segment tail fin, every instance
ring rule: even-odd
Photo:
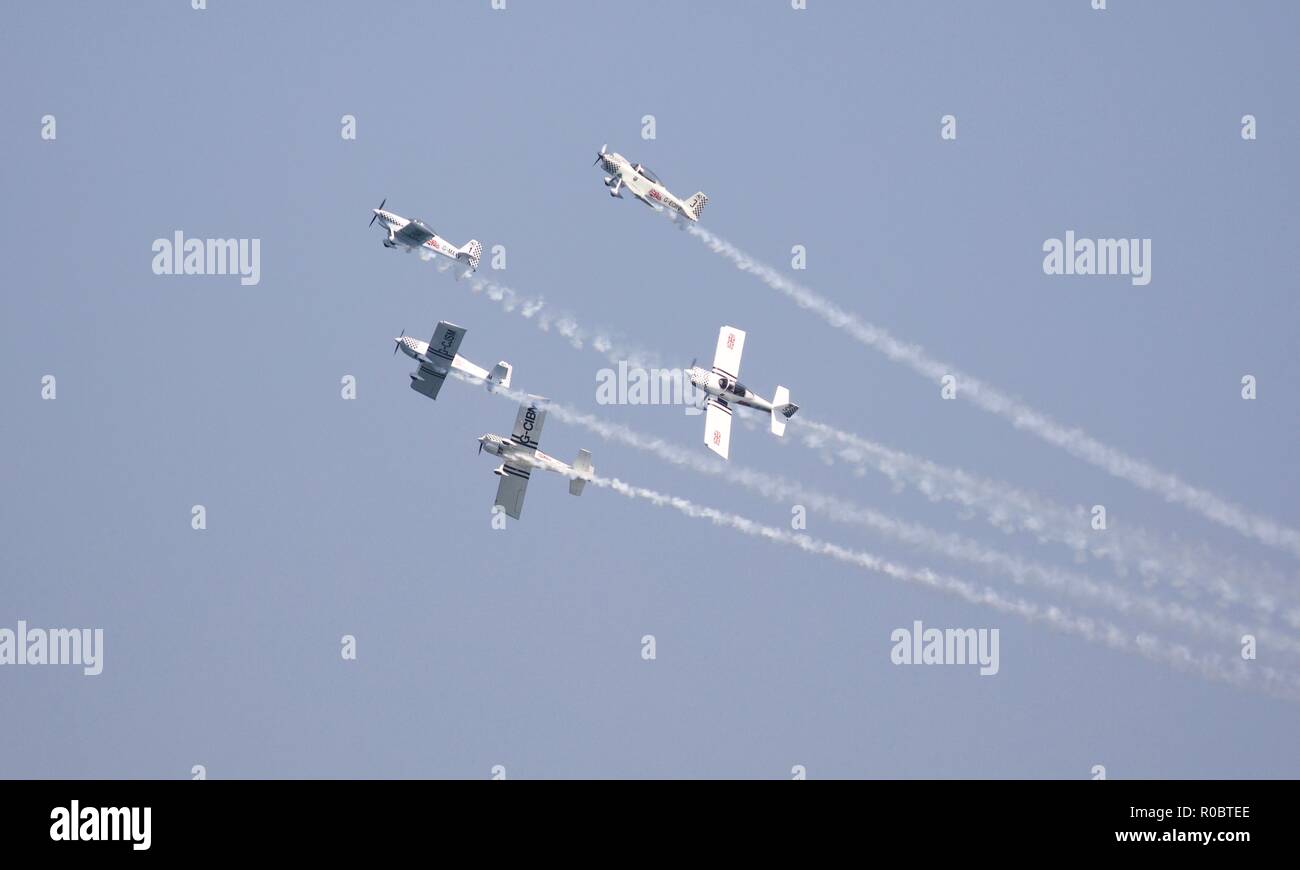
[[[694,219],[698,221],[704,207],[708,201],[708,197],[702,192],[696,192],[686,204],[686,210],[693,215]]]
[[[508,362],[500,361],[493,368],[489,374],[487,389],[491,390],[494,386],[499,386],[503,388],[509,388],[512,376],[512,367]]]
[[[783,437],[787,420],[796,413],[800,406],[789,402],[789,390],[782,386],[778,386],[775,392],[771,414],[771,431],[775,436]]]
[[[463,246],[457,249],[457,260],[467,263],[471,271],[476,270],[480,262],[482,251],[482,244],[477,240],[472,239]]]
[[[585,449],[581,449],[572,467],[577,476],[571,479],[569,483],[569,491],[571,495],[580,496],[586,483],[595,471],[591,459],[591,452]]]

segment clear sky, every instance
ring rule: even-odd
[[[505,246],[507,269],[479,274],[681,365],[710,356],[721,323],[748,331],[742,380],[764,395],[784,383],[807,418],[1073,506],[1106,505],[1111,528],[1138,526],[1172,547],[1203,544],[1296,594],[1297,560],[1180,509],[1020,432],[831,328],[631,200],[610,200],[591,161],[602,143],[650,166],[678,194],[709,193],[704,226],[840,305],[1114,446],[1290,527],[1300,526],[1296,336],[1298,10],[1293,3],[1047,2],[752,2],[446,2],[415,4],[168,2],[14,4],[0,38],[5,278],[0,300],[0,624],[104,629],[104,673],[90,678],[74,667],[0,666],[0,776],[185,777],[200,763],[214,777],[487,777],[498,764],[512,777],[789,777],[798,764],[812,777],[1091,777],[1260,777],[1300,775],[1300,705],[1132,656],[945,595],[591,487],[576,500],[553,475],[533,480],[522,522],[492,529],[493,457],[475,457],[477,435],[509,431],[515,408],[480,389],[450,382],[435,404],[406,387],[413,361],[390,353],[399,330],[427,339],[440,318],[468,328],[462,352],[479,365],[511,360],[517,385],[705,456],[700,420],[672,407],[603,407],[594,400],[600,353],[577,349],[417,258],[386,250],[367,222],[379,200],[450,238]],[[943,532],[1207,611],[1216,606],[1024,535],[997,532],[981,516],[823,460],[800,444],[798,415],[781,443],[760,428],[735,431],[730,460]],[[563,460],[589,447],[598,472],[787,529],[792,506],[550,420],[540,446]],[[1146,630],[1146,624],[812,513],[809,535]],[[890,633],[919,619],[927,626],[1000,629],[1000,671],[892,665]],[[1152,280],[1044,275],[1042,244],[1070,230],[1082,236],[1152,238]],[[151,243],[180,230],[189,237],[260,238],[261,280],[153,275]],[[1235,640],[1189,635],[1198,650],[1239,658]],[[1262,645],[1256,665],[1300,671],[1296,658]],[[792,246],[806,246],[807,270],[791,271]],[[356,141],[340,137],[342,115],[356,116]],[[1258,399],[1240,398],[1243,375],[1257,378]],[[957,140],[940,139],[945,114],[957,117]],[[342,636],[357,638],[356,661],[341,658]],[[206,507],[207,529],[190,528],[194,504]],[[1257,117],[1257,140],[1241,138],[1246,113]],[[356,377],[357,399],[340,398],[343,376]],[[42,116],[55,116],[57,139],[42,139]],[[47,374],[57,377],[57,399],[40,398]]]

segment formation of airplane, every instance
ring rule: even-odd
[[[739,383],[738,376],[745,338],[745,331],[724,325],[719,332],[712,370],[704,370],[693,363],[687,374],[691,383],[706,393],[705,445],[724,459],[728,458],[732,416],[731,404],[739,404],[769,413],[772,434],[783,437],[786,423],[798,409],[798,405],[789,402],[789,390],[781,385],[776,387],[774,397],[770,402]]]
[[[504,361],[499,361],[490,372],[470,362],[457,353],[466,332],[464,328],[441,320],[437,325],[431,340],[427,343],[405,335],[404,331],[395,339],[394,356],[398,349],[419,362],[417,370],[410,373],[411,388],[435,400],[447,376],[453,369],[486,383],[488,390],[498,387],[509,388],[512,376],[512,366]]]
[[[482,252],[482,244],[473,238],[463,246],[457,247],[439,237],[419,219],[408,219],[384,209],[386,197],[378,208],[372,209],[373,215],[370,222],[371,227],[378,220],[387,233],[383,243],[388,248],[403,248],[409,253],[414,250],[428,251],[455,261],[468,267],[462,275],[471,273],[478,268]]]
[[[670,192],[664,184],[648,169],[639,163],[633,164],[620,154],[608,152],[606,144],[602,146],[593,165],[600,165],[608,174],[603,181],[613,197],[622,199],[622,191],[625,187],[633,196],[657,211],[669,209],[691,221],[698,221],[708,198],[703,192],[698,192],[688,199],[683,201]]]
[[[500,479],[495,501],[509,517],[519,520],[531,472],[540,469],[569,477],[569,492],[577,497],[595,474],[590,452],[582,448],[571,466],[540,451],[538,445],[546,414],[542,398],[529,394],[519,407],[511,436],[488,433],[478,437],[480,454],[485,450],[502,460],[494,472]],[[741,405],[769,413],[772,434],[783,437],[786,423],[799,409],[784,386],[777,386],[770,402],[737,381],[746,333],[732,326],[721,327],[711,370],[692,364],[687,374],[690,383],[705,393],[705,445],[724,459],[728,459],[733,406]],[[411,388],[435,400],[448,375],[456,371],[484,383],[489,391],[510,386],[514,368],[502,360],[488,372],[458,354],[466,329],[440,320],[429,343],[402,334],[395,338],[394,354],[399,349],[418,362],[418,368],[409,375]],[[658,211],[667,211],[696,222],[709,198],[701,191],[686,200],[678,199],[650,170],[602,147],[595,161],[609,173],[604,180],[612,196],[620,198],[625,188],[639,200]],[[386,198],[372,212],[371,226],[378,220],[386,232],[385,247],[433,252],[467,266],[466,275],[478,267],[483,247],[476,239],[458,247],[440,238],[418,219],[408,219],[385,209]]]
[[[542,397],[529,395],[520,405],[512,433],[508,438],[490,433],[484,434],[478,439],[480,453],[484,450],[502,459],[502,463],[493,471],[500,477],[495,503],[503,508],[508,516],[519,520],[527,487],[532,471],[538,469],[558,473],[569,477],[569,493],[578,497],[594,473],[590,451],[580,449],[573,464],[569,465],[540,451],[538,445],[546,414],[545,409],[539,406]]]

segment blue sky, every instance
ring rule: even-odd
[[[12,9],[2,41],[6,286],[0,297],[1,482],[0,624],[104,628],[105,668],[2,667],[0,694],[10,715],[0,756],[2,776],[188,777],[198,763],[213,777],[487,776],[500,763],[511,777],[786,777],[797,763],[813,777],[1089,777],[1256,777],[1300,775],[1296,703],[1207,680],[942,595],[598,490],[574,500],[557,477],[533,482],[522,522],[491,529],[492,462],[474,455],[478,434],[510,430],[511,404],[455,382],[433,404],[406,387],[411,361],[390,352],[400,329],[426,339],[441,318],[469,329],[462,351],[481,366],[510,359],[517,385],[704,454],[699,421],[675,408],[597,406],[598,352],[577,350],[417,259],[386,250],[366,223],[379,199],[453,240],[505,246],[508,268],[479,274],[682,365],[708,356],[722,322],[748,331],[742,380],[763,394],[784,383],[809,418],[1072,505],[1106,504],[1112,524],[1136,524],[1164,541],[1205,546],[1295,582],[1296,561],[1117,480],[985,414],[830,328],[632,201],[611,201],[590,161],[602,143],[652,167],[679,196],[706,190],[705,227],[783,271],[795,244],[807,246],[809,267],[791,278],[1065,422],[1287,526],[1300,526],[1296,346],[1296,12],[1292,4],[1040,3],[726,3],[444,2],[398,11],[359,4],[212,2],[201,12],[178,1],[130,4],[42,3]],[[917,523],[1138,589],[1101,562],[1072,566],[1069,552],[822,460],[798,444],[796,416],[784,443],[759,430],[737,430],[731,458]],[[600,472],[788,529],[790,507],[549,420],[541,448],[563,459],[589,447]],[[913,623],[1001,630],[1001,673],[891,665],[889,633]],[[1096,237],[1152,238],[1153,281],[1043,275],[1042,243],[1071,229]],[[152,241],[180,229],[188,236],[261,239],[261,281],[152,275]],[[1004,577],[810,514],[808,534],[1051,603]],[[940,140],[940,116],[952,113],[959,138]],[[1240,399],[1242,375],[1257,377],[1258,400]],[[207,507],[207,530],[190,529],[191,505]],[[340,659],[342,635],[357,637],[357,661]],[[340,399],[340,377],[356,376],[357,400]],[[41,401],[44,374],[57,376],[58,399]],[[357,117],[356,141],[339,137],[342,115]],[[1258,140],[1240,138],[1245,113],[1257,116]],[[41,140],[43,115],[57,117],[57,140]],[[656,636],[657,659],[641,659],[643,635]],[[656,116],[656,139],[641,139],[643,115]],[[1265,648],[1258,664],[1297,665]]]

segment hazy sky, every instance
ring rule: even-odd
[[[802,407],[781,443],[761,428],[736,427],[730,461],[943,533],[1254,627],[1252,611],[1074,556],[1066,546],[992,528],[985,515],[822,459],[801,440],[804,418],[1026,490],[1065,507],[1106,505],[1109,531],[1139,528],[1171,553],[1206,547],[1278,591],[1273,631],[1296,640],[1297,561],[1046,445],[833,329],[632,200],[610,200],[591,161],[602,143],[650,166],[680,196],[708,192],[704,226],[805,286],[1066,423],[1288,527],[1300,526],[1296,270],[1297,11],[1293,3],[1047,2],[758,2],[446,2],[405,5],[171,0],[145,3],[26,3],[9,10],[0,43],[6,281],[0,299],[0,626],[103,628],[103,674],[62,666],[0,666],[0,776],[186,777],[200,763],[211,777],[482,777],[657,776],[816,777],[1069,777],[1241,777],[1300,776],[1298,703],[1207,679],[947,595],[592,487],[575,500],[559,477],[536,475],[521,522],[491,528],[495,457],[475,457],[479,434],[510,431],[515,407],[481,389],[449,382],[435,404],[407,387],[412,360],[390,354],[399,330],[427,339],[440,318],[469,329],[461,351],[478,365],[512,361],[516,384],[707,458],[701,420],[675,407],[598,406],[596,372],[609,363],[412,256],[386,250],[366,223],[380,198],[458,244],[477,237],[489,251],[479,274],[582,324],[683,364],[709,358],[721,323],[747,330],[742,381],[768,397],[779,382]],[[789,530],[792,506],[549,419],[540,446],[565,461],[589,447],[598,472]],[[1019,596],[1240,660],[1236,639],[1180,632],[810,512],[808,535]],[[930,627],[999,629],[1000,671],[892,665],[890,633],[917,620]],[[1044,275],[1042,244],[1071,230],[1082,236],[1152,239],[1152,280]],[[185,236],[260,239],[260,280],[152,274],[152,242]],[[1253,666],[1300,672],[1299,658],[1263,643]],[[791,270],[792,246],[806,246],[807,270]],[[191,506],[206,507],[207,529],[191,529]],[[492,246],[505,246],[506,270],[490,269]],[[56,376],[57,399],[42,400],[42,376]],[[341,658],[342,636],[357,638],[356,661]],[[342,116],[356,116],[356,140],[340,137]],[[1241,138],[1243,114],[1256,116],[1256,140]],[[956,116],[957,139],[939,136],[945,114]],[[356,377],[357,399],[340,398],[343,376]],[[1245,374],[1256,377],[1258,399],[1240,397]]]

